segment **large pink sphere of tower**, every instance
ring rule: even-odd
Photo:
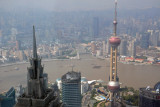
[[[120,38],[115,36],[113,36],[109,39],[109,43],[113,46],[118,46],[121,42]]]
[[[116,22],[114,19],[113,24],[117,24],[117,20]]]
[[[120,86],[119,82],[113,81],[109,81],[108,85],[107,86],[109,90],[109,91],[114,92],[118,91],[120,87]]]

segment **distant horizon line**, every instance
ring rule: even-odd
[[[47,9],[33,8],[27,8],[19,7],[21,8],[16,8],[8,9],[0,8],[0,12],[3,11],[9,11],[7,12],[12,11],[18,11],[16,10],[21,11],[39,11],[37,10],[41,11],[56,12],[85,12],[100,11],[113,11],[113,8],[103,9],[93,9],[81,10],[83,9],[75,10],[51,10]],[[145,7],[143,8],[126,8],[128,9],[123,8],[119,8],[118,11],[125,11],[123,10],[128,11],[140,10],[155,9],[160,9],[160,7]]]

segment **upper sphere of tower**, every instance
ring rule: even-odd
[[[113,24],[117,24],[117,20],[116,22],[114,19]]]
[[[114,46],[118,46],[119,45],[121,41],[119,37],[114,36],[109,39],[109,43]]]

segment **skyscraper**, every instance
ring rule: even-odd
[[[122,40],[120,46],[120,55],[126,56],[127,54],[127,41],[126,40]]]
[[[91,41],[91,51],[94,56],[96,53],[97,47],[95,41]]]
[[[149,38],[151,47],[152,46],[157,47],[158,46],[159,36],[159,30],[154,30],[156,31],[152,30],[148,30],[148,33],[150,37]]]
[[[160,82],[156,84],[154,88],[146,87],[148,88],[140,88],[139,93],[139,107],[159,107],[160,105]]]
[[[19,50],[21,50],[21,42],[22,41],[18,40],[16,42],[16,48],[17,52]]]
[[[149,47],[149,34],[148,33],[144,33],[141,38],[141,44],[140,42],[141,48],[148,49]]]
[[[106,50],[106,54],[109,55],[110,53],[110,47],[111,47],[108,39],[107,38]]]
[[[30,67],[28,67],[27,84],[27,92],[26,92],[20,96],[17,100],[18,100],[17,105],[16,103],[15,107],[59,107],[63,106],[59,103],[58,95],[57,97],[53,90],[54,89],[48,89],[46,83],[46,75],[44,78],[43,67],[41,64],[41,59],[37,54],[36,40],[35,33],[35,29],[33,25],[33,58],[30,58]]]
[[[115,107],[117,106],[116,99],[116,95],[120,87],[118,75],[117,77],[117,48],[121,41],[119,37],[117,37],[117,31],[116,33],[117,25],[117,10],[116,12],[117,5],[117,1],[115,1],[115,17],[113,22],[114,26],[114,32],[113,36],[110,37],[109,42],[111,46],[111,51],[110,66],[110,73],[108,86],[109,92],[109,96],[108,96],[110,100],[110,105],[111,107]]]
[[[160,46],[160,32],[159,30],[158,39],[158,46]]]
[[[76,72],[72,71],[70,72],[69,72],[62,76],[61,81],[62,79],[62,101],[65,107],[81,107],[81,74],[80,72]]]
[[[107,55],[106,54],[106,42],[104,41],[102,41],[103,47],[103,56]]]
[[[4,95],[0,95],[0,107],[13,107],[15,104],[15,89],[13,87]]]
[[[157,47],[158,45],[158,41],[159,37],[157,36],[159,36],[159,32],[157,32],[155,31],[152,36],[152,41],[151,41],[153,46]]]
[[[99,35],[99,18],[98,17],[94,17],[93,20],[93,35],[94,39],[98,37]]]
[[[130,56],[134,58],[136,55],[136,41],[134,40],[133,39],[130,43],[130,48],[129,52]]]

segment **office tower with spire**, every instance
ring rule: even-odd
[[[119,37],[117,37],[117,31],[116,33],[117,25],[117,10],[116,12],[117,5],[117,1],[115,1],[115,17],[113,22],[114,26],[114,32],[113,36],[110,37],[109,42],[111,46],[111,51],[110,66],[110,73],[108,86],[109,92],[110,106],[112,107],[116,107],[116,96],[119,89],[120,88],[119,79],[117,75],[117,48],[120,44],[121,41]]]
[[[35,33],[35,29],[33,25],[33,58],[30,58],[30,67],[28,67],[27,84],[26,92],[20,96],[17,100],[18,100],[17,105],[16,103],[15,107],[59,107],[63,106],[59,103],[59,98],[56,94],[53,89],[48,89],[45,81],[45,76],[43,72],[44,67],[41,64],[41,59],[37,54],[36,40]]]

